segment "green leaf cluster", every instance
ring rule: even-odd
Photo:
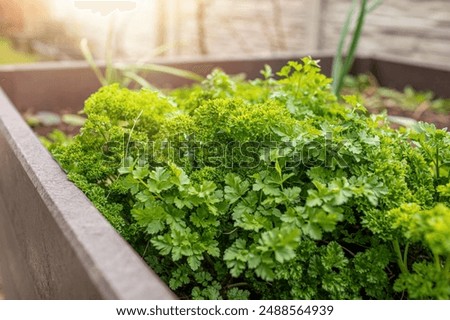
[[[216,70],[196,87],[180,89],[166,95],[145,90],[134,92],[114,85],[103,88],[86,102],[87,120],[80,134],[71,141],[50,146],[53,154],[72,179],[168,285],[182,298],[203,299],[346,299],[449,298],[450,208],[449,176],[450,154],[450,134],[429,124],[419,124],[416,128],[398,131],[390,129],[384,116],[368,115],[358,98],[348,96],[342,104],[331,91],[331,80],[322,75],[317,61],[305,58],[298,62],[290,62],[274,75],[269,66],[264,69],[262,79],[248,81]]]

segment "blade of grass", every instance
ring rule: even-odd
[[[376,1],[372,1],[372,3],[368,4],[366,11],[367,14],[373,11],[377,8],[382,4],[384,0],[374,0]]]
[[[139,75],[135,72],[131,71],[127,71],[123,73],[124,76],[129,79],[136,82],[138,84],[143,88],[145,88],[153,91],[157,90],[156,88],[151,85],[148,81]]]
[[[192,80],[199,82],[204,80],[203,77],[195,73],[189,71],[176,68],[167,66],[152,64],[143,64],[141,65],[118,66],[116,67],[126,72],[133,69],[136,70],[148,71],[164,73]]]
[[[107,36],[105,50],[106,63],[105,70],[105,75],[106,81],[109,85],[110,84],[114,82],[115,74],[116,72],[113,63],[113,52],[114,28],[113,20],[110,20],[110,23],[109,23]]]
[[[367,0],[361,0],[361,3],[356,26],[353,36],[342,67],[338,76],[338,79],[335,88],[335,92],[338,96],[342,88],[345,75],[347,75],[354,61],[356,52],[359,42],[361,36],[362,30],[367,12],[366,10]]]
[[[367,4],[367,0],[361,0],[361,6],[358,18],[357,23],[348,53],[347,53],[343,68],[343,74],[347,74],[353,63],[358,45],[361,37],[362,30],[367,12],[366,9]]]
[[[345,76],[349,73],[355,59],[357,49],[365,21],[366,15],[374,10],[382,4],[383,0],[375,0],[369,3],[369,0],[360,0],[360,8],[357,20],[356,21],[356,26],[348,49],[346,53],[345,59],[343,62],[342,56],[344,43],[346,38],[350,32],[350,24],[357,2],[358,1],[354,0],[350,9],[347,15],[346,20],[342,29],[335,58],[333,62],[332,71],[333,84],[332,85],[333,91],[338,97],[342,88]]]
[[[342,66],[342,54],[345,41],[346,38],[349,33],[350,29],[350,23],[355,9],[357,4],[357,0],[353,0],[352,5],[348,13],[341,31],[336,54],[333,62],[332,69],[332,73],[331,75],[334,80],[332,86],[334,94],[337,94],[336,88],[337,86],[337,80],[341,72]]]
[[[89,65],[93,71],[102,86],[104,86],[108,84],[106,79],[105,78],[97,65],[89,48],[87,39],[83,38],[80,43],[80,47],[83,55],[86,61]]]
[[[163,54],[168,52],[173,46],[174,45],[168,44],[164,45],[163,45],[156,47],[158,48],[153,49],[152,53],[152,57],[156,57]]]

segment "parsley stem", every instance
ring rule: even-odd
[[[392,242],[394,250],[397,256],[397,262],[401,271],[401,272],[406,274],[409,273],[408,269],[404,262],[398,240],[393,240]]]
[[[408,257],[409,243],[407,243],[404,249],[403,256],[403,262],[407,269],[408,263],[407,265]]]
[[[436,147],[436,159],[435,163],[436,177],[437,184],[439,184],[440,177],[439,166],[439,149],[440,148]]]
[[[141,184],[148,189],[148,185],[140,178],[136,178],[137,181]]]
[[[150,244],[150,240],[148,240],[146,246],[142,255],[144,258],[146,254],[149,246]]]
[[[438,254],[433,253],[434,261],[437,269],[440,270],[441,270],[442,267],[440,259]]]
[[[235,283],[227,285],[226,288],[228,289],[241,286],[246,286],[249,284],[245,282],[241,282],[239,283]]]
[[[450,276],[450,255],[448,255],[445,262],[444,271],[446,274]]]
[[[357,256],[356,255],[356,254],[341,244],[339,244],[342,248],[343,249],[347,252],[353,257]]]
[[[224,232],[223,234],[228,235],[234,233],[237,229],[238,228],[234,228],[234,229],[228,232]]]
[[[129,145],[131,140],[132,134],[138,121],[142,114],[144,110],[141,110],[138,116],[133,121],[133,125],[129,133],[127,144],[126,146],[124,159],[126,159],[128,157]]]
[[[146,188],[147,191],[149,188],[148,184],[144,182],[141,178],[136,178],[137,181]],[[152,195],[156,198],[163,201],[164,199],[159,195],[161,194],[155,193],[152,192]]]

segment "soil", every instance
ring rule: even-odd
[[[56,129],[61,131],[68,135],[69,136],[74,136],[79,133],[80,127],[73,126],[65,124],[66,123],[60,123],[62,124],[51,126],[46,126],[40,125],[33,127],[33,131],[39,136],[47,136],[53,131]]]
[[[438,113],[431,110],[426,110],[420,111],[419,108],[415,110],[406,110],[399,107],[395,107],[389,108],[387,110],[388,115],[405,117],[413,119],[419,121],[427,122],[435,124],[437,128],[450,128],[450,114]],[[379,110],[375,110],[368,108],[369,111],[375,113],[379,113]]]
[[[30,125],[37,136],[47,136],[55,130],[59,130],[63,132],[69,136],[73,136],[79,133],[80,127],[78,126],[70,125],[62,121],[57,124],[53,125],[42,125],[44,124]],[[57,114],[61,120],[63,116],[67,114],[73,114],[73,110],[60,110]],[[22,115],[26,122],[29,115],[30,116],[35,115],[36,111],[32,110],[28,110]]]

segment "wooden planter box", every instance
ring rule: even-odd
[[[12,299],[172,299],[176,297],[124,240],[116,232],[83,194],[72,184],[18,113],[27,110],[55,110],[62,108],[76,112],[82,108],[85,99],[98,89],[99,84],[87,64],[79,62],[64,63],[47,63],[25,66],[0,66],[0,270],[6,297]],[[422,66],[407,64],[385,57],[360,57],[355,63],[353,73],[372,72],[382,85],[401,89],[408,84],[420,90],[433,90],[439,97],[450,97],[450,68],[441,66]],[[270,64],[276,71],[294,56],[264,59],[216,61],[206,60],[174,63],[165,61],[164,63],[206,75],[215,67],[220,67],[229,73],[245,73],[250,78],[257,77],[264,64]],[[186,84],[186,80],[159,74],[150,76],[150,81],[157,86],[174,87]],[[324,72],[329,74],[332,59],[330,55],[312,55],[320,59]]]

